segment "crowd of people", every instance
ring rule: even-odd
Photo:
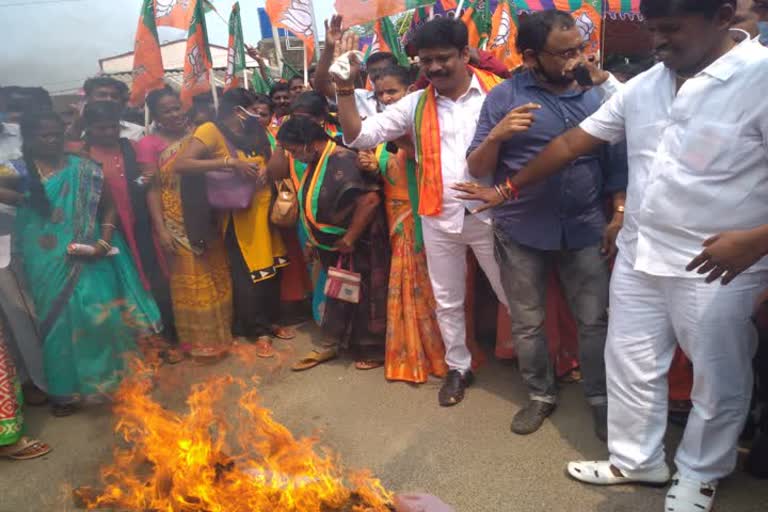
[[[0,455],[16,459],[37,458],[51,450],[43,441],[22,437],[22,406],[49,403],[55,416],[69,415],[88,402],[110,395],[126,371],[125,355],[134,352],[171,365],[188,356],[201,364],[216,364],[237,343],[252,343],[261,358],[275,357],[274,340],[294,339],[293,318],[304,310],[321,328],[313,349],[291,366],[300,372],[347,354],[361,371],[383,367],[386,379],[417,384],[442,377],[438,403],[447,408],[463,401],[480,359],[473,335],[471,253],[511,325],[509,333],[529,400],[512,419],[511,430],[518,435],[534,434],[557,408],[560,347],[550,338],[553,299],[569,312],[577,346],[565,371],[580,376],[598,439],[607,442],[610,460],[567,464],[570,477],[594,485],[671,483],[664,511],[711,511],[718,482],[736,469],[738,444],[751,410],[763,411],[748,467],[756,476],[768,476],[767,307],[760,296],[768,287],[768,211],[768,113],[757,94],[768,80],[768,51],[759,43],[760,29],[768,24],[768,3],[761,0],[642,0],[641,9],[654,36],[658,64],[616,66],[612,75],[587,57],[581,33],[570,14],[552,9],[523,18],[515,42],[525,64],[510,71],[486,52],[469,48],[467,26],[451,18],[437,18],[420,27],[412,41],[419,65],[403,68],[391,53],[375,52],[363,63],[354,55],[359,43],[337,15],[326,26],[326,44],[307,85],[299,79],[274,83],[269,97],[240,88],[196,97],[189,112],[171,87],[150,92],[145,102],[152,121],[146,128],[126,121],[127,85],[107,76],[86,80],[83,104],[67,122],[53,111],[49,95],[40,88],[3,87],[0,141],[0,306],[0,401],[15,404],[0,409]],[[688,403],[674,477],[665,461],[664,444],[670,397]],[[754,394],[753,359],[757,351],[758,385]],[[682,373],[682,392],[670,383]]]

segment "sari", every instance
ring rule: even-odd
[[[344,149],[339,149],[333,141],[329,141],[320,159],[307,167],[298,189],[301,221],[312,245],[318,249],[319,259],[325,271],[343,261],[346,269],[350,267],[361,275],[360,298],[357,305],[326,297],[322,315],[322,327],[325,334],[336,340],[339,350],[354,352],[358,357],[375,359],[380,356],[383,349],[386,324],[387,287],[390,261],[386,222],[383,208],[379,208],[365,231],[357,241],[353,252],[343,257],[332,247],[345,233],[352,220],[355,201],[360,195],[378,190],[378,186],[367,182],[358,168],[355,153]]]
[[[427,261],[417,227],[418,219],[408,185],[416,183],[415,163],[407,158],[406,151],[401,149],[395,154],[378,152],[384,185],[385,206],[388,220],[390,242],[392,254],[391,259],[387,308],[385,375],[388,380],[425,383],[430,375],[442,377],[447,373],[444,345],[435,313],[436,305],[427,268]]]
[[[135,351],[137,337],[150,332],[158,333],[161,327],[159,312],[154,301],[142,286],[127,245],[118,231],[113,234],[112,245],[119,252],[114,256],[91,260],[68,257],[67,247],[70,242],[92,244],[102,236],[99,211],[102,200],[103,175],[100,166],[91,160],[70,154],[63,169],[42,183],[51,205],[51,214],[45,218],[27,204],[18,208],[13,247],[21,257],[26,278],[39,320],[48,393],[54,403],[62,404],[78,402],[82,397],[110,392],[119,384],[124,368],[123,354]]]
[[[222,229],[230,265],[233,299],[232,333],[236,336],[253,339],[272,335],[272,325],[278,324],[281,270],[289,264],[286,249],[279,230],[270,224],[269,218],[274,190],[270,185],[256,189],[251,205],[247,208],[225,213]],[[239,137],[221,125],[206,123],[197,128],[193,137],[206,146],[208,158],[223,158],[230,156],[253,163],[265,165],[271,154],[267,132],[262,130],[262,137],[257,133]]]
[[[7,343],[9,334],[5,330],[5,319],[0,317],[0,447],[12,445],[16,443],[21,439],[23,423],[22,407],[23,399],[21,384],[17,377],[16,372]]]
[[[157,164],[164,224],[176,243],[175,253],[167,256],[172,305],[179,341],[193,357],[218,357],[224,354],[231,346],[232,296],[230,270],[225,247],[222,238],[211,238],[204,244],[190,243],[185,220],[181,189],[182,178],[174,170],[175,161],[189,138],[185,138],[170,144],[158,136],[150,134],[139,143],[137,153],[140,163]]]

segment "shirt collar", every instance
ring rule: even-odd
[[[541,90],[549,94],[556,95],[544,87],[543,87],[532,71],[529,70],[521,71],[519,80],[522,82],[523,87],[528,88]],[[576,97],[584,94],[587,90],[580,87],[576,87],[555,96],[560,97]]]
[[[459,98],[467,97],[473,90],[478,93],[483,94],[483,90],[477,77],[473,72],[469,87],[465,93]],[[436,98],[442,97],[441,96],[435,87],[434,92]]]
[[[743,65],[745,61],[747,53],[754,48],[754,44],[750,37],[746,37],[743,41],[739,43],[728,52],[699,73],[705,74],[723,82],[729,80]]]

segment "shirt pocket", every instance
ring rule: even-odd
[[[712,174],[730,173],[734,168],[738,168],[740,163],[749,152],[759,149],[759,142],[741,134],[742,126],[737,124],[729,123],[707,122],[688,128],[682,138],[679,157],[684,172],[703,175]]]

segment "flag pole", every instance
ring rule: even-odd
[[[283,68],[283,64],[284,60],[281,45],[281,41],[278,30],[275,28],[274,24],[271,24],[272,34],[275,47],[276,57],[278,61],[278,67],[279,75],[282,76]]]
[[[461,17],[461,11],[463,7],[465,2],[464,0],[460,0],[457,6],[457,8],[455,14],[455,18],[457,18],[457,19]]]
[[[308,79],[308,73],[309,63],[307,57],[307,46],[305,42],[303,42],[303,75],[304,85],[306,88],[309,84]]]
[[[144,134],[145,136],[149,135],[150,118],[150,114],[148,106],[145,98],[144,107]]]
[[[216,85],[214,72],[212,68],[209,71],[209,79],[211,87],[212,98],[213,98],[214,109],[218,116],[219,108],[219,101],[217,89]]]
[[[246,68],[243,69],[243,75],[244,87],[247,91],[248,90],[250,89],[249,85],[248,74],[248,69]]]

